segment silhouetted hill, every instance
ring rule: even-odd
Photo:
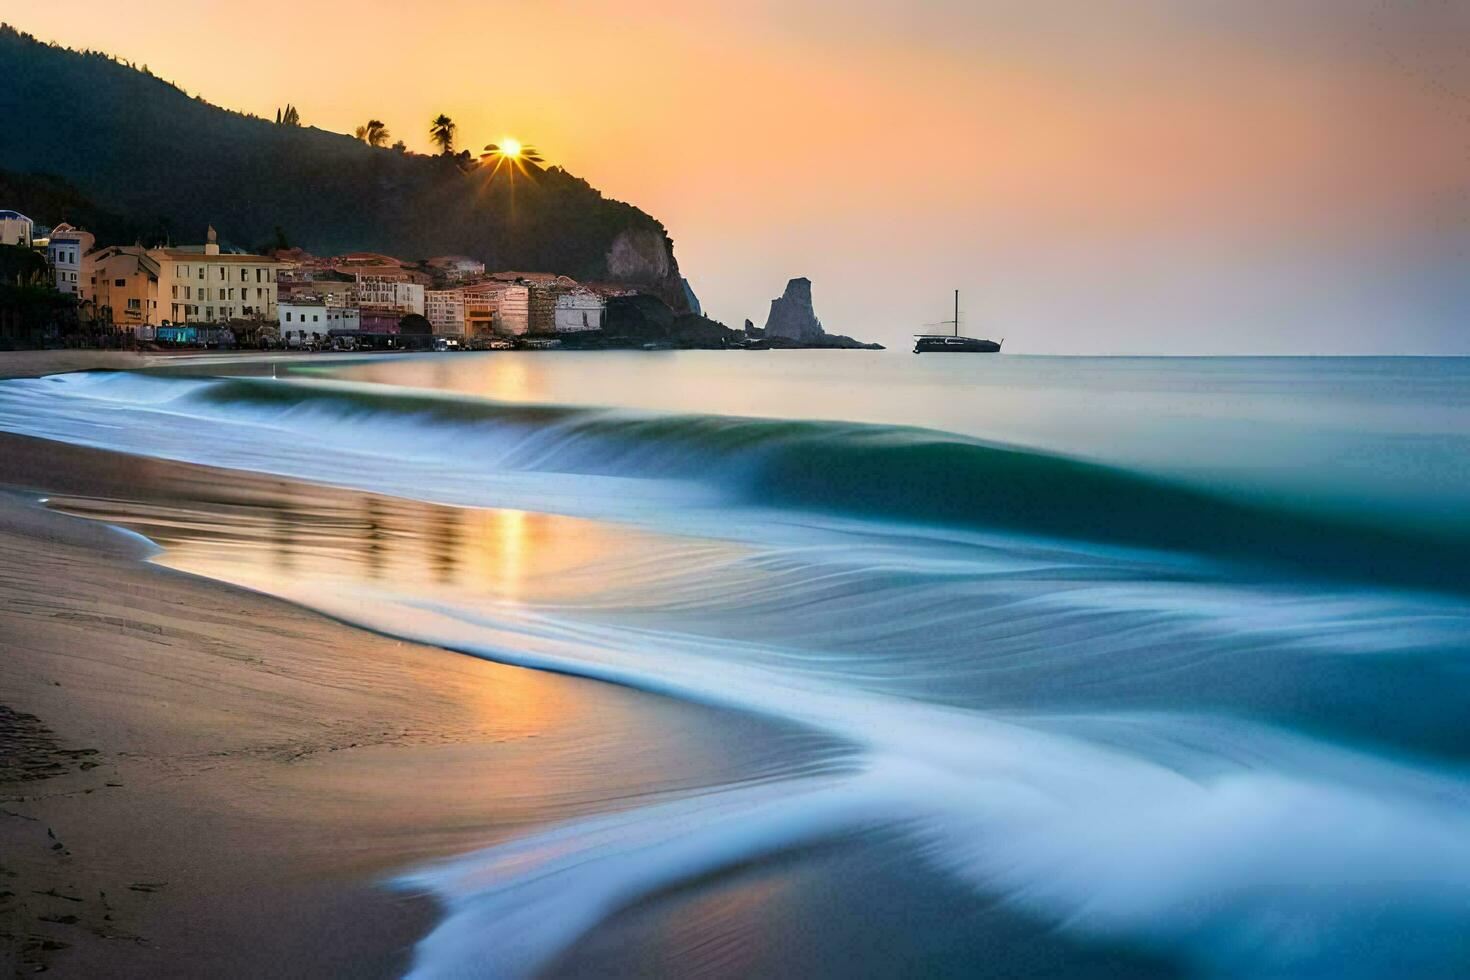
[[[511,181],[477,171],[465,175],[452,159],[373,148],[349,136],[307,127],[291,127],[213,106],[148,73],[100,53],[71,51],[0,25],[0,171],[3,206],[18,208],[45,225],[66,219],[116,241],[169,236],[179,243],[199,242],[208,223],[216,226],[223,240],[247,247],[276,240],[278,227],[290,242],[319,255],[366,249],[413,259],[441,254],[472,254],[493,268],[550,271],[588,280],[619,281],[647,287],[680,311],[688,307],[671,243],[661,223],[631,205],[605,198],[585,181],[556,168]]]

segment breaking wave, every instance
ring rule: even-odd
[[[289,432],[342,449],[479,469],[487,473],[556,473],[698,484],[712,497],[750,505],[805,509],[890,521],[1038,535],[1295,568],[1319,576],[1460,591],[1470,590],[1470,524],[1451,520],[1429,525],[1366,501],[1357,514],[1324,516],[1310,512],[1311,498],[1240,499],[1203,487],[1119,467],[919,428],[836,422],[697,415],[655,415],[594,408],[509,404],[421,391],[331,381],[256,379],[174,379],[105,373],[67,376],[60,383],[80,399],[115,402],[162,415],[189,415]]]

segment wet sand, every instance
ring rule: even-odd
[[[148,365],[154,359],[149,355],[133,351],[80,349],[76,350],[36,350],[0,352],[0,378],[40,377],[49,374],[77,371],[113,369],[118,370],[137,369]]]
[[[363,495],[0,434],[0,777],[0,966],[13,970],[120,976],[320,974],[391,975],[401,971],[437,912],[428,901],[381,887],[396,870],[493,842],[533,824],[613,807],[648,794],[729,780],[758,765],[772,729],[763,723],[589,681],[513,668],[362,632],[281,601],[147,563],[150,545],[103,524],[56,512],[36,502],[40,495],[132,501],[157,509],[190,501],[244,501],[282,493],[342,500]]]

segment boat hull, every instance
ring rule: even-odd
[[[926,336],[917,338],[913,353],[999,353],[1002,346],[996,342],[984,339],[950,336]]]

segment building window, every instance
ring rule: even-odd
[[[140,301],[136,298],[129,298],[127,302],[127,309],[130,311],[140,311]]]
[[[292,322],[293,316],[291,311],[287,311],[285,314],[285,322]]]
[[[198,270],[198,277],[196,278],[203,280],[205,277],[205,269],[202,265]]]
[[[240,270],[240,280],[243,282],[248,281],[248,269],[242,267]]]

